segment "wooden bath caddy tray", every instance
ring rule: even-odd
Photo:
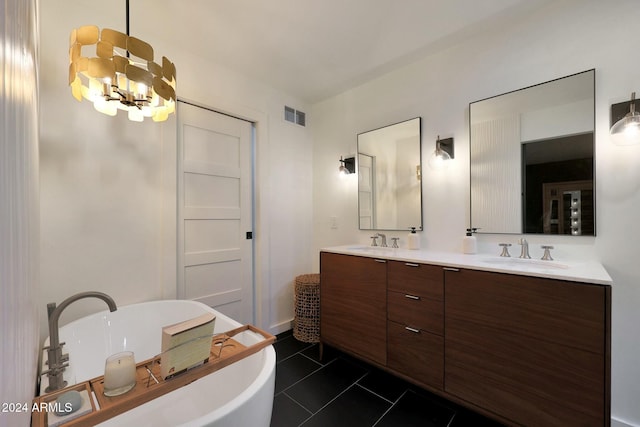
[[[86,390],[98,400],[99,409],[94,404],[91,397],[92,412],[71,420],[61,425],[68,426],[92,426],[184,386],[202,377],[214,372],[257,352],[276,341],[274,336],[251,325],[245,325],[238,328],[219,334],[214,335],[208,362],[163,381],[160,373],[159,356],[136,364],[136,373],[137,381],[135,387],[130,391],[122,395],[113,397],[106,397],[103,393],[104,388],[102,376],[35,398],[33,403],[41,407],[46,404],[55,402],[59,395],[70,390],[76,390],[80,392]],[[252,331],[265,338],[261,341],[250,346],[246,346],[231,338],[245,331]],[[48,426],[47,412],[34,411],[32,417],[32,426],[43,427]]]

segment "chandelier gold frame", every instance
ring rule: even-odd
[[[127,34],[107,28],[101,30],[96,26],[90,25],[80,27],[71,31],[69,53],[70,62],[69,69],[69,83],[73,95],[79,102],[84,98],[92,102],[97,110],[108,115],[115,116],[118,110],[126,110],[131,121],[143,121],[145,117],[150,117],[155,121],[164,121],[175,111],[176,93],[176,67],[167,57],[162,57],[162,66],[154,61],[154,52],[151,45],[137,38],[129,36],[129,0],[126,4]],[[95,57],[83,56],[83,50],[90,50],[95,45]]]

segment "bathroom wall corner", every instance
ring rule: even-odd
[[[3,75],[0,102],[0,205],[0,336],[3,342],[0,348],[0,364],[2,368],[0,394],[0,402],[4,404],[30,405],[35,389],[39,348],[39,337],[37,307],[39,288],[39,185],[38,116],[38,0],[2,0],[3,15],[0,19],[0,37],[3,41]],[[0,413],[0,425],[29,425],[31,412],[3,407]]]

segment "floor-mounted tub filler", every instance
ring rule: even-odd
[[[143,425],[166,426],[269,426],[273,404],[276,360],[273,346],[269,345],[256,353],[180,388],[103,422],[100,426],[139,426]],[[64,373],[64,379],[71,385],[104,375],[106,357],[124,351],[133,351],[137,363],[152,358],[161,352],[161,331],[164,326],[177,323],[211,311],[216,316],[214,333],[228,331],[242,325],[225,315],[201,303],[187,300],[163,300],[118,307],[117,311],[111,312],[107,310],[84,317],[61,327],[59,331],[60,342],[64,342],[64,352],[69,354],[69,364]],[[262,338],[247,331],[243,337],[248,346]],[[41,389],[43,393],[47,385],[47,377],[43,376]],[[42,371],[47,370],[44,356]]]

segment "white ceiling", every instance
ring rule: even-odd
[[[521,18],[551,0],[221,0],[130,0],[131,35],[144,34],[144,40],[152,44],[155,37],[167,39],[166,25],[175,29],[170,38],[180,40],[175,49],[188,49],[230,69],[266,83],[310,103],[320,101],[428,54],[460,42],[477,32],[497,28],[507,20]],[[163,53],[171,59],[171,52]]]

